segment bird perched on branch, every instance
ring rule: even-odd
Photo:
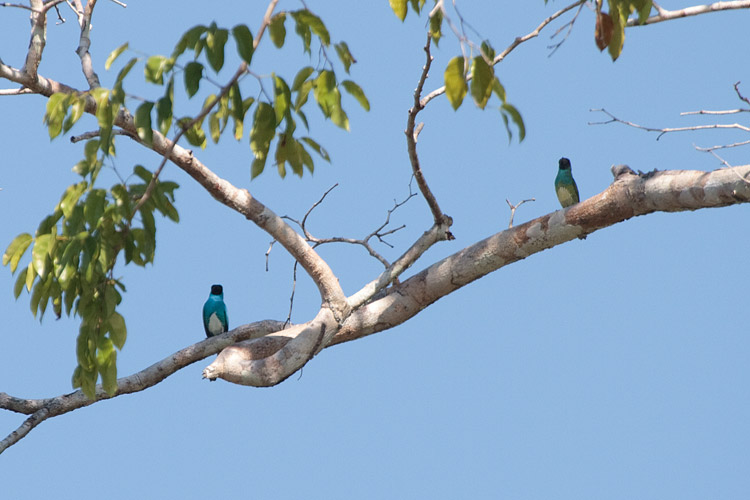
[[[558,199],[564,209],[579,202],[579,192],[571,171],[571,164],[569,158],[561,158],[559,161],[559,169],[555,181],[555,188]]]
[[[228,318],[225,304],[223,300],[223,285],[215,284],[212,285],[209,297],[203,307],[203,320],[205,332],[207,337],[211,337],[228,331]]]

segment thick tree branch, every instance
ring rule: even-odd
[[[353,312],[333,339],[331,345],[353,340],[394,327],[406,321],[442,297],[469,283],[505,266],[552,247],[637,216],[658,212],[675,212],[727,206],[750,202],[750,165],[711,171],[656,171],[640,175],[636,174],[626,166],[613,167],[615,182],[603,192],[571,207],[548,214],[515,227],[495,234],[460,251],[434,264],[389,290],[387,295],[371,302]]]

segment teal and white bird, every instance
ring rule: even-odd
[[[571,171],[571,164],[569,158],[561,158],[559,161],[559,169],[555,181],[555,188],[558,199],[564,209],[579,202],[579,192]]]
[[[223,285],[215,284],[212,285],[210,294],[208,299],[203,306],[203,320],[205,332],[208,338],[222,333],[228,331],[228,318],[225,304],[223,300]]]

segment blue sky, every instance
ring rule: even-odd
[[[395,329],[326,350],[280,386],[262,390],[200,379],[211,358],[188,367],[147,391],[106,401],[45,422],[0,457],[0,472],[7,498],[128,498],[234,496],[261,498],[641,498],[744,498],[750,494],[750,391],[746,382],[750,342],[746,316],[748,208],[741,206],[688,213],[656,214],[631,220],[518,262],[454,293]],[[453,217],[456,240],[435,245],[412,272],[508,226],[507,200],[537,199],[517,210],[516,224],[558,209],[552,185],[560,156],[570,157],[582,199],[603,191],[611,182],[610,164],[626,163],[635,169],[718,169],[718,160],[693,148],[744,140],[737,132],[710,132],[657,136],[620,125],[588,126],[603,117],[588,110],[603,107],[620,117],[650,126],[684,126],[716,122],[712,117],[680,116],[683,111],[738,108],[734,82],[749,96],[748,11],[712,14],[628,30],[624,53],[615,64],[593,44],[594,13],[584,8],[567,42],[550,58],[548,44],[560,21],[515,51],[495,69],[527,125],[527,140],[509,144],[498,112],[464,105],[455,113],[441,97],[419,116],[425,123],[418,146],[423,169],[444,211]],[[422,64],[425,20],[410,14],[402,25],[382,0],[347,9],[330,2],[307,2],[325,21],[335,41],[346,40],[357,60],[351,75],[366,91],[373,109],[365,114],[353,100],[345,101],[352,131],[339,131],[310,108],[311,134],[329,150],[334,163],[318,162],[313,176],[281,180],[271,169],[250,183],[250,153],[246,138],[239,145],[229,138],[196,154],[219,175],[247,189],[279,214],[300,218],[332,184],[340,184],[308,220],[315,235],[361,237],[380,225],[394,202],[407,196],[410,173],[403,132]],[[212,283],[223,283],[231,325],[287,317],[293,261],[276,246],[264,271],[269,236],[212,198],[179,169],[169,164],[161,177],[176,181],[180,225],[158,219],[156,263],[148,268],[117,268],[128,288],[121,308],[130,334],[118,361],[120,376],[131,374],[204,337],[199,311]],[[83,152],[64,137],[50,142],[42,121],[45,99],[28,96],[0,97],[3,166],[0,170],[0,247],[22,232],[32,232],[77,176],[70,171]],[[13,275],[0,270],[0,301],[6,326],[0,339],[0,390],[19,397],[42,398],[69,392],[75,360],[76,321],[46,317],[41,324],[30,315],[27,296],[12,299]],[[265,3],[223,2],[205,9],[206,2],[183,1],[179,9],[164,2],[98,3],[94,18],[92,55],[103,85],[110,85],[117,73],[102,70],[107,53],[127,40],[137,55],[168,54],[183,31],[198,23],[248,24],[255,33]],[[464,18],[499,51],[564,4],[533,2],[458,2]],[[41,74],[83,89],[73,16],[62,10],[68,24],[51,23]],[[321,249],[349,294],[378,273],[380,265],[358,247],[326,246]],[[407,225],[377,249],[392,260],[430,225],[431,217],[423,199],[416,197],[393,214],[393,225]],[[279,52],[265,39],[252,64],[259,75],[276,71],[289,81],[306,59],[289,26],[288,47]],[[29,41],[26,11],[4,8],[0,21],[3,62],[20,67]],[[292,320],[310,320],[320,303],[312,281],[299,276]],[[121,140],[113,167],[127,174],[137,162],[154,170],[160,159]],[[442,86],[442,68],[460,49],[449,33],[440,44],[426,90]],[[159,91],[133,70],[126,87],[153,99]],[[6,412],[0,414],[3,436],[19,426],[24,417]],[[741,147],[724,155],[733,164],[748,163]],[[99,178],[105,187],[117,181],[112,172]],[[186,104],[185,114],[201,105],[201,96]],[[84,120],[72,130],[77,134],[94,126]],[[298,2],[281,2],[280,8],[298,9]]]

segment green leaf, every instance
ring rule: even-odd
[[[68,105],[68,95],[64,93],[53,93],[48,99],[46,106],[46,113],[43,121],[47,124],[50,139],[53,139],[61,133],[62,129],[63,120],[66,114]]]
[[[155,103],[147,101],[138,106],[135,113],[134,121],[137,131],[138,137],[149,146],[153,143],[153,132],[151,118],[151,113]]]
[[[158,55],[150,56],[146,63],[144,71],[146,81],[157,84],[163,85],[163,75],[165,71],[171,70],[173,64],[173,60],[164,56]]]
[[[35,241],[32,250],[32,261],[38,275],[43,279],[44,279],[50,270],[47,267],[47,263],[51,248],[54,243],[55,234],[48,234],[50,233],[38,236]]]
[[[185,132],[185,136],[190,144],[205,149],[207,142],[205,133],[202,128],[202,123],[196,123],[188,128],[192,120],[190,117],[184,117],[178,120],[178,124]]]
[[[71,107],[71,112],[67,116],[63,124],[63,133],[67,133],[72,127],[83,115],[85,111],[86,98],[82,96],[78,98],[73,97],[73,101]]]
[[[180,55],[187,49],[194,50],[198,44],[202,35],[209,29],[203,25],[197,25],[192,28],[183,34],[181,38],[176,45],[171,58],[176,60],[179,55]]]
[[[335,74],[332,71],[322,70],[314,82],[314,95],[321,109],[326,117],[330,117],[335,107],[340,107],[340,99],[337,99],[336,84]]]
[[[107,58],[104,66],[107,71],[109,70],[113,62],[129,47],[129,43],[127,42],[117,48],[110,53]]]
[[[101,376],[102,382],[102,388],[111,396],[115,394],[117,390],[117,373],[116,362],[117,352],[113,349],[107,349],[105,352],[97,357],[98,371]]]
[[[354,82],[350,80],[346,80],[342,82],[342,85],[347,92],[353,96],[366,111],[370,111],[370,104],[361,87]]]
[[[525,127],[523,120],[521,115],[515,107],[508,103],[506,103],[501,106],[501,111],[509,137],[509,140],[512,136],[511,132],[508,126],[508,121],[506,117],[506,113],[510,117],[519,130],[519,142],[524,140],[526,134]]]
[[[315,35],[319,37],[322,45],[327,47],[330,43],[330,35],[321,18],[306,9],[302,9],[291,13],[298,24],[303,24],[309,27]]]
[[[228,39],[228,31],[225,29],[215,28],[215,25],[211,25],[206,36],[206,56],[212,69],[217,73],[220,71],[224,64],[224,57],[225,45]]]
[[[407,13],[407,9],[408,5],[406,0],[389,0],[390,5],[393,11],[398,18],[402,21],[404,21]]]
[[[344,66],[346,73],[349,73],[349,71],[351,64],[356,63],[356,59],[352,55],[346,42],[342,42],[335,44],[335,48],[338,56]]]
[[[464,64],[465,62],[463,57],[455,57],[449,61],[445,71],[444,76],[446,91],[446,95],[454,110],[458,109],[462,103],[467,91],[466,77],[464,71]]]
[[[302,137],[301,140],[307,144],[315,150],[317,154],[321,156],[322,158],[330,163],[330,157],[327,151],[315,141],[311,138],[307,137]]]
[[[492,84],[492,90],[504,104],[506,101],[506,93],[504,88],[497,77],[494,77]]]
[[[285,23],[286,13],[280,12],[272,17],[269,27],[269,31],[270,37],[273,43],[277,48],[281,48],[284,44],[286,33]]]
[[[274,83],[274,107],[276,120],[276,124],[279,124],[284,117],[289,112],[289,108],[291,104],[291,93],[289,88],[285,81],[280,77],[273,75]]]
[[[256,160],[262,160],[264,165],[270,147],[270,143],[275,134],[276,123],[275,112],[272,106],[264,102],[260,102],[256,110],[253,120],[253,125],[250,132],[250,145]],[[261,166],[259,174],[264,169]],[[253,162],[254,168],[257,168]],[[254,178],[257,174],[251,176]]]
[[[266,157],[261,158],[255,158],[252,163],[251,168],[251,179],[253,179],[262,173],[264,169],[266,161]],[[284,177],[282,174],[282,178]]]
[[[251,62],[254,50],[253,43],[253,37],[247,25],[239,24],[232,29],[232,33],[236,43],[238,52],[240,56],[246,63],[250,64]]]
[[[194,61],[192,61],[185,66],[184,75],[185,86],[187,94],[189,98],[193,97],[199,90],[200,81],[203,75],[203,70],[204,68],[202,64]]]
[[[480,109],[484,109],[492,93],[492,88],[494,77],[494,73],[493,69],[485,60],[482,56],[473,57],[472,69],[471,92],[472,97],[475,103]]]
[[[21,258],[28,248],[33,239],[31,235],[27,233],[23,233],[19,235],[10,243],[5,252],[2,260],[3,266],[10,264],[10,269],[11,273],[15,273],[16,269]]]
[[[14,298],[17,300],[20,294],[23,289],[26,282],[26,273],[21,272],[18,276],[14,285]]]
[[[66,219],[71,217],[74,208],[78,202],[80,197],[88,186],[87,181],[80,181],[82,182],[69,186],[61,199],[59,206],[63,214]]]
[[[34,264],[33,259],[29,264],[26,269],[26,279],[25,284],[28,292],[30,292],[33,284],[37,276],[36,270],[34,268]]]
[[[438,46],[440,38],[442,37],[442,31],[441,31],[443,19],[443,14],[442,9],[437,9],[430,18],[430,27],[429,31],[433,41],[434,41],[436,46]]]
[[[298,91],[302,85],[313,72],[315,70],[311,66],[307,66],[299,70],[294,79],[293,84],[291,90],[294,91]]]
[[[243,102],[239,86],[236,82],[230,89],[229,96],[232,104],[231,109],[231,114],[234,120],[234,136],[236,140],[240,141],[244,133],[244,121],[246,110],[245,103]],[[253,98],[249,98],[252,103]]]
[[[115,86],[121,85],[122,82],[127,75],[135,64],[140,60],[135,57],[130,59],[120,71],[115,81]]]
[[[173,82],[171,79],[164,97],[160,98],[156,103],[157,113],[157,124],[162,135],[167,135],[172,124],[173,118]]]

